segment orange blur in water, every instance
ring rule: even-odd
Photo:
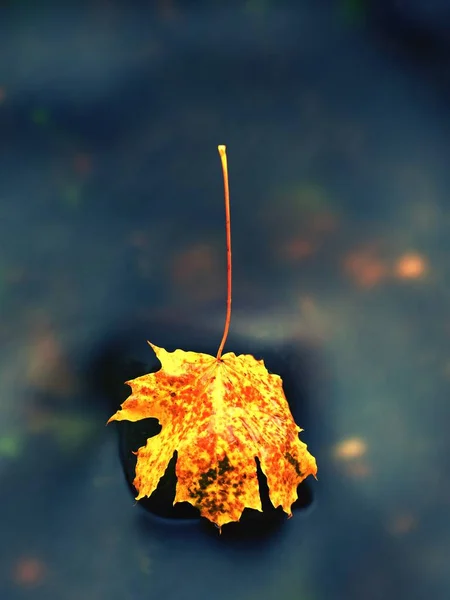
[[[418,254],[414,253],[409,253],[400,257],[395,264],[395,273],[398,278],[405,279],[416,279],[421,277],[425,274],[427,267],[425,259]]]
[[[359,458],[365,454],[367,450],[367,446],[365,442],[360,438],[354,437],[356,438],[349,438],[342,441],[335,446],[334,451],[335,457],[346,460],[352,459]]]
[[[33,557],[23,557],[18,560],[13,569],[13,578],[16,584],[25,587],[33,587],[42,583],[46,576],[46,567],[42,561]]]
[[[353,281],[357,286],[364,288],[372,288],[386,278],[388,271],[381,259],[377,257],[373,251],[364,249],[353,252],[347,255],[344,260],[344,269],[346,273]]]

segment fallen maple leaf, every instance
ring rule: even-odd
[[[245,507],[262,511],[257,475],[256,457],[268,482],[269,497],[275,508],[280,506],[291,517],[291,506],[297,498],[297,486],[309,475],[317,475],[316,461],[298,435],[301,430],[292,417],[279,376],[268,372],[263,362],[250,355],[222,354],[229,327],[231,311],[231,249],[228,182],[225,147],[219,146],[224,174],[227,233],[227,315],[223,337],[216,357],[207,354],[177,350],[172,353],[150,343],[161,363],[161,369],[155,373],[147,374],[127,382],[133,393],[107,422],[123,420],[136,421],[152,417],[158,419],[162,427],[160,434],[148,439],[146,445],[137,450],[136,476],[133,483],[138,493],[136,500],[151,496],[163,476],[172,457],[177,452],[176,472],[177,482],[174,502],[188,502],[200,510],[200,514],[220,527],[226,523],[239,520]]]

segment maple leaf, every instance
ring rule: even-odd
[[[108,422],[124,420],[135,421],[152,417],[157,418],[162,427],[161,432],[147,441],[137,452],[136,476],[133,483],[138,492],[137,500],[150,495],[154,492],[172,457],[177,452],[176,472],[177,482],[174,502],[188,502],[200,510],[200,514],[216,524],[219,528],[226,523],[239,520],[245,507],[262,511],[257,475],[256,456],[267,479],[270,500],[275,507],[280,506],[290,516],[291,507],[297,498],[297,486],[309,475],[317,475],[316,461],[298,435],[301,430],[292,417],[279,376],[268,372],[263,362],[250,355],[224,354],[220,359],[206,354],[180,350],[169,352],[150,343],[161,364],[161,369],[155,373],[147,374],[127,382],[131,386],[132,394]]]
[[[298,435],[301,430],[293,419],[283,390],[281,378],[268,372],[263,362],[250,355],[222,354],[230,326],[232,277],[230,211],[226,149],[222,144],[218,148],[221,158],[224,181],[227,248],[227,308],[224,332],[216,357],[201,353],[183,351],[178,349],[171,353],[150,343],[161,363],[161,370],[128,381],[133,393],[107,422],[123,420],[136,421],[151,417],[159,419],[162,430],[137,451],[136,476],[133,483],[138,492],[137,500],[153,493],[173,456],[177,452],[176,472],[177,482],[174,502],[188,502],[199,509],[200,513],[220,528],[226,523],[239,520],[245,507],[262,511],[257,475],[256,457],[267,480],[270,499],[275,508],[280,506],[291,517],[291,505],[297,500],[297,486],[309,475],[317,475],[316,461]]]

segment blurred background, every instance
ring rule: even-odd
[[[449,475],[450,285],[450,169],[450,4],[444,0],[339,0],[155,1],[96,0],[58,3],[5,0],[0,3],[0,595],[1,599],[107,599],[360,600],[446,598],[450,595],[450,479]],[[117,436],[121,425],[104,427],[108,417],[126,397],[130,362],[152,360],[146,339],[161,346],[217,350],[224,322],[226,273],[223,192],[217,144],[227,144],[230,174],[234,268],[233,313],[228,351],[294,348],[290,369],[303,391],[291,403],[300,405],[302,436],[319,463],[319,481],[309,483],[313,503],[259,540],[247,535],[221,536],[198,520],[161,519],[136,506],[123,476]]]

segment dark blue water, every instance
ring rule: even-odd
[[[52,7],[23,1],[4,3],[0,10],[0,483],[0,597],[5,600],[36,598],[132,600],[143,598],[357,600],[447,598],[449,592],[450,496],[448,423],[450,367],[449,208],[449,10],[444,2],[414,2],[407,8],[385,2],[278,2],[207,3],[155,2],[147,10],[111,0]],[[104,423],[128,391],[122,384],[134,362],[152,361],[147,339],[161,346],[217,350],[225,313],[225,244],[223,195],[217,144],[227,144],[230,170],[234,267],[233,313],[228,350],[292,352],[288,370],[301,390],[289,400],[298,410],[302,436],[319,463],[319,481],[308,483],[314,502],[282,525],[263,532],[218,534],[201,522],[158,519],[135,505],[122,472],[117,434],[121,424],[105,428]]]

